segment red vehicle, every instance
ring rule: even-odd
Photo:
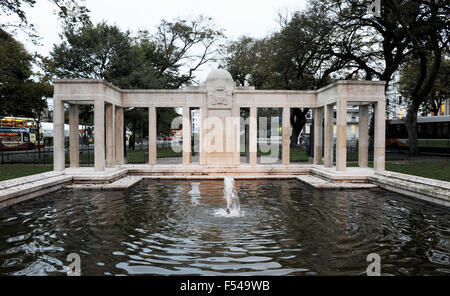
[[[38,130],[35,123],[33,119],[27,118],[3,117],[5,118],[0,118],[0,150],[29,150],[33,149],[37,147],[38,141],[37,136],[38,134]],[[42,133],[40,133],[41,141],[39,142],[43,143],[42,138]]]

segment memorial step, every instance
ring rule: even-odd
[[[143,179],[143,177],[141,176],[128,176],[119,179],[111,183],[107,184],[75,184],[67,185],[66,188],[75,189],[92,189],[99,190],[97,189],[114,190],[118,190],[127,189],[135,185]]]
[[[34,179],[29,178],[30,181],[27,183],[20,182],[16,182],[17,185],[0,190],[0,208],[2,208],[21,201],[37,196],[40,196],[50,192],[58,190],[63,187],[65,183],[70,183],[73,179],[69,176],[61,175],[52,177],[48,175],[43,179],[38,176]]]
[[[299,181],[303,182],[315,188],[320,189],[333,189],[337,190],[342,189],[369,189],[376,188],[377,186],[373,184],[365,183],[334,183],[312,175],[301,175],[296,177]]]
[[[376,184],[380,187],[389,190],[410,196],[436,203],[446,206],[450,206],[450,182],[441,181],[397,173],[389,172],[385,171],[385,172],[376,173],[374,176],[370,177],[370,181]]]

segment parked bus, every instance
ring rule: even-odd
[[[0,118],[0,150],[27,150],[34,149],[38,144],[38,131],[37,126],[33,118],[28,118],[8,117]],[[42,134],[41,130],[40,137],[41,146],[43,142]]]
[[[419,150],[421,152],[443,154],[450,154],[450,115],[441,116],[421,117],[417,118]],[[389,148],[407,149],[409,147],[408,140],[408,134],[403,120],[400,119],[386,120],[386,147]]]

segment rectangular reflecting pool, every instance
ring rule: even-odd
[[[368,264],[367,255],[375,252],[381,257],[381,275],[450,275],[450,212],[445,208],[380,189],[366,190],[326,191],[316,190],[296,180],[243,180],[235,182],[235,188],[240,200],[240,215],[225,215],[226,202],[223,197],[224,181],[178,181],[143,181],[127,191],[96,191],[65,189],[0,210],[0,275],[66,275],[67,255],[75,253],[81,257],[81,275],[365,275]]]

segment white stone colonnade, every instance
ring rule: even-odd
[[[227,118],[240,118],[240,108],[249,108],[249,166],[257,166],[257,108],[282,108],[282,165],[289,166],[290,122],[290,112],[292,108],[314,108],[314,164],[333,168],[333,110],[336,105],[336,171],[346,170],[346,144],[347,104],[360,105],[359,138],[359,167],[368,167],[368,104],[375,104],[374,166],[376,170],[384,170],[385,107],[384,82],[362,81],[340,81],[315,91],[256,90],[252,87],[236,87],[229,73],[221,68],[210,72],[204,86],[190,87],[180,90],[122,90],[102,80],[64,79],[54,81],[54,170],[65,170],[64,123],[64,104],[69,104],[70,146],[70,167],[79,167],[79,143],[78,128],[79,104],[94,104],[94,165],[96,171],[102,171],[106,168],[124,164],[124,108],[134,107],[149,108],[149,165],[153,166],[157,165],[157,152],[156,108],[167,107],[183,107],[183,166],[191,166],[191,108],[198,108],[200,116],[200,166],[240,166],[240,143],[239,124],[227,126]],[[206,150],[204,145],[211,133],[209,120],[213,118],[226,129],[224,135],[215,135],[223,147],[228,149]]]

